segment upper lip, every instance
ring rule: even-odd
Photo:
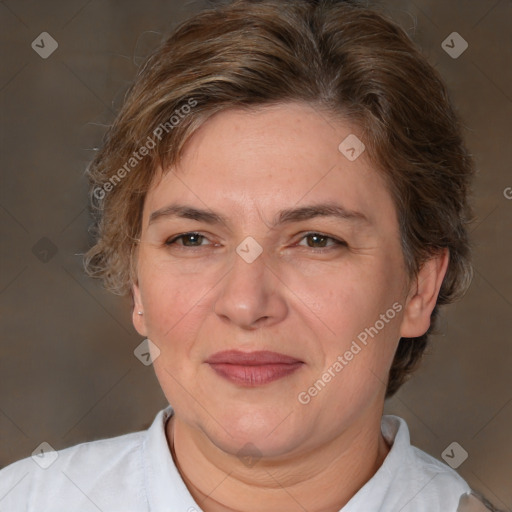
[[[274,364],[292,364],[301,363],[302,361],[290,356],[270,351],[260,351],[244,352],[236,350],[228,350],[215,353],[206,360],[206,363],[213,364],[227,364],[251,366],[256,366]]]

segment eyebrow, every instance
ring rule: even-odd
[[[363,225],[371,225],[370,221],[363,213],[356,211],[347,209],[341,205],[331,202],[326,203],[315,204],[281,210],[275,217],[272,223],[273,228],[279,225],[309,220],[318,217],[331,217]],[[171,204],[155,211],[151,213],[148,225],[149,225],[162,218],[170,218],[174,217],[194,220],[212,225],[218,224],[228,228],[229,223],[226,217],[218,213],[181,204]]]

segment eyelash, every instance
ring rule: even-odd
[[[307,232],[301,237],[299,241],[303,240],[310,236],[318,236],[321,238],[329,240],[335,243],[331,245],[326,247],[314,248],[315,247],[300,246],[314,250],[318,250],[315,252],[323,252],[328,249],[334,247],[338,246],[343,247],[348,247],[348,244],[344,241],[324,234],[319,232]],[[168,239],[165,243],[165,246],[169,247],[172,246],[177,246],[176,242],[179,240],[192,235],[206,239],[207,237],[198,232],[186,232]],[[182,249],[200,249],[207,246],[200,245],[198,246],[193,246],[177,245]]]

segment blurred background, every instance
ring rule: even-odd
[[[118,1],[112,0],[7,0],[0,2],[1,61],[0,78],[1,138],[0,243],[0,468],[31,453],[44,440],[57,450],[86,441],[115,436],[147,428],[157,412],[167,404],[150,366],[143,365],[133,354],[142,340],[131,325],[131,302],[105,292],[99,283],[84,276],[81,255],[91,246],[85,168],[118,110],[126,90],[145,56],[184,18],[206,6],[205,1],[183,2],[172,0]],[[412,442],[440,460],[446,449],[469,455],[457,470],[469,483],[503,510],[512,510],[512,187],[512,2],[508,0],[382,0],[374,4],[402,25],[444,78],[464,123],[465,135],[478,167],[474,198],[478,220],[471,231],[475,242],[475,276],[469,291],[461,302],[443,309],[440,334],[434,337],[421,369],[386,406],[386,412],[403,416],[410,426]]]

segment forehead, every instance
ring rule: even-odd
[[[335,119],[309,105],[292,103],[257,108],[249,110],[233,109],[217,113],[203,124],[187,141],[180,161],[165,172],[159,171],[147,195],[144,214],[147,222],[151,213],[176,199],[203,208],[220,209],[234,209],[241,215],[255,215],[255,211],[265,211],[268,219],[280,210],[307,203],[336,202],[349,210],[360,211],[372,221],[385,214],[394,217],[394,208],[382,175],[372,167],[364,151],[355,160],[351,160],[339,149],[343,140],[356,141],[362,138],[358,127],[339,119]]]

